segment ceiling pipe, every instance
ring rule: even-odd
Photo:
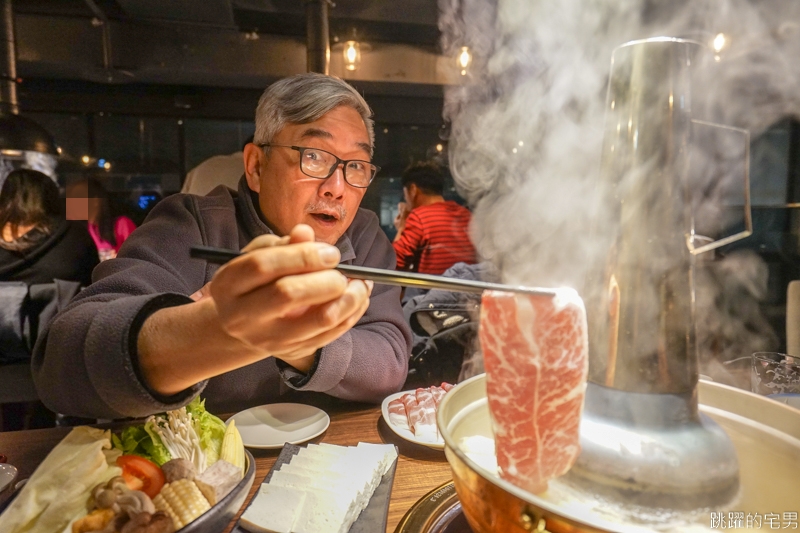
[[[0,106],[2,114],[18,114],[16,59],[16,54],[13,10],[11,0],[2,0],[2,39],[0,39]]]
[[[58,156],[57,148],[54,140],[46,130],[34,121],[19,115],[19,108],[17,95],[16,46],[13,9],[12,0],[2,0],[2,6],[0,28],[0,84],[0,153],[5,156],[19,157],[26,151],[39,152]]]
[[[109,20],[106,15],[93,0],[84,0],[97,19],[102,30],[102,40],[103,68],[108,73],[113,68],[112,61],[112,49]],[[111,78],[110,73],[109,75],[109,81]]]
[[[307,71],[329,74],[330,46],[328,13],[330,5],[335,5],[329,0],[305,0],[306,16],[307,58]]]

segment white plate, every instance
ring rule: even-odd
[[[401,397],[406,394],[415,394],[414,389],[393,394],[385,398],[382,403],[382,415],[389,428],[400,437],[408,441],[431,448],[439,450],[444,450],[444,441],[434,443],[421,440],[418,439],[410,429],[404,428],[396,425],[391,422],[389,414],[388,406],[390,402]]]
[[[16,478],[18,473],[17,469],[13,466],[5,463],[0,463],[0,493],[13,483]]]
[[[250,448],[267,449],[275,449],[282,448],[285,443],[298,444],[309,440],[322,434],[328,427],[330,423],[330,417],[324,411],[312,406],[293,403],[277,403],[254,407],[236,414],[230,419],[236,421],[236,426],[240,433],[245,446]]]

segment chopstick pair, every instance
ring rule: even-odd
[[[557,293],[551,289],[536,288],[470,280],[464,280],[440,276],[351,265],[339,264],[335,269],[352,279],[370,280],[376,283],[395,286],[445,290],[455,292],[479,294],[486,290],[493,290],[547,296],[553,296]],[[216,264],[223,264],[243,254],[242,252],[214,247],[196,245],[191,247],[190,254],[192,258],[201,259]]]

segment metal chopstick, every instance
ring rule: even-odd
[[[451,278],[441,276],[360,266],[339,264],[335,269],[352,279],[370,280],[381,284],[428,289],[438,289],[457,292],[480,294],[486,290],[493,290],[545,296],[554,296],[557,292],[552,289],[535,288],[523,286],[515,286],[489,282]],[[190,254],[191,258],[201,259],[217,264],[223,264],[241,255],[242,252],[219,248],[196,245],[191,247]]]

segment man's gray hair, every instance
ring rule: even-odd
[[[374,147],[374,130],[371,110],[362,96],[351,86],[339,78],[318,73],[305,73],[280,80],[269,86],[262,95],[257,106],[255,121],[256,125],[253,142],[257,144],[271,143],[278,133],[288,124],[305,124],[317,120],[330,111],[339,106],[344,105],[355,109],[362,117],[368,133],[371,157]]]

